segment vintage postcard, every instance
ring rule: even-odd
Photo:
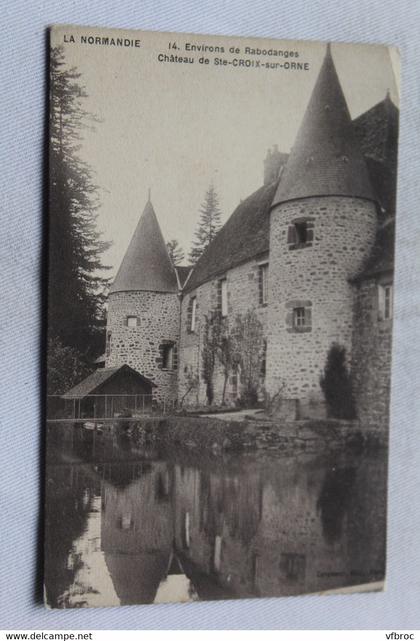
[[[45,557],[45,603],[52,608],[84,607],[315,594],[383,589],[386,571],[386,501],[393,303],[394,242],[399,108],[399,58],[395,47],[213,36],[59,26],[51,29],[50,74],[48,386]]]

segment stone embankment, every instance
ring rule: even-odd
[[[160,442],[185,447],[189,449],[219,451],[262,450],[324,452],[350,447],[360,449],[367,447],[377,447],[386,445],[386,436],[376,431],[362,429],[357,421],[322,420],[318,421],[312,420],[279,423],[274,420],[258,420],[252,417],[241,421],[221,419],[214,417],[169,416],[171,417],[133,419],[125,428],[129,428],[134,440],[140,442]]]

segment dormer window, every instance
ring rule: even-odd
[[[314,237],[314,223],[312,218],[308,219],[297,219],[289,225],[287,237],[287,243],[290,250],[299,249],[307,247],[311,247]]]

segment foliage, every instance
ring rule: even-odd
[[[242,399],[242,403],[249,406],[255,405],[258,399],[258,391],[260,384],[261,370],[264,352],[264,344],[263,327],[254,310],[248,310],[245,314],[237,316],[231,331],[231,338],[234,346],[233,351],[241,372],[241,381],[243,388]]]
[[[352,388],[351,378],[346,365],[346,352],[345,348],[333,342],[328,353],[324,371],[320,378],[320,385],[324,395],[327,405],[329,416],[334,418],[349,419],[355,418],[355,406]]]
[[[270,395],[267,390],[263,388],[264,401],[264,405],[266,410],[268,414],[275,414],[284,401],[286,397],[287,393],[287,384],[285,380],[280,377],[276,377],[276,381],[277,385],[276,390],[273,394]]]
[[[258,399],[258,392],[261,380],[261,369],[264,352],[263,328],[254,310],[249,310],[243,315],[237,315],[234,324],[230,329],[227,318],[222,317],[221,312],[213,312],[208,316],[204,317],[202,360],[202,375],[206,385],[207,402],[212,405],[214,398],[213,380],[216,367],[219,363],[222,369],[224,380],[222,398],[224,404],[228,378],[231,373],[240,372],[241,382],[243,387],[241,399],[241,403],[245,406],[255,405]]]
[[[195,233],[195,239],[193,240],[192,247],[189,258],[191,264],[195,264],[221,228],[221,212],[219,206],[219,200],[213,184],[211,184],[205,195],[205,199],[199,211],[200,216]]]
[[[49,335],[63,345],[91,357],[97,356],[103,350],[105,318],[103,308],[108,280],[100,274],[105,267],[101,264],[101,253],[109,247],[109,243],[103,242],[96,226],[98,203],[98,189],[93,180],[92,170],[80,155],[84,131],[96,119],[83,108],[87,95],[77,70],[66,66],[62,46],[52,49],[51,59],[50,100],[49,205],[49,308],[48,313]]]
[[[47,363],[48,373],[48,381],[47,394],[62,394],[72,387],[89,374],[92,370],[83,357],[75,348],[64,346],[59,339],[50,337],[48,341]]]
[[[177,265],[181,264],[184,260],[185,256],[184,251],[176,239],[172,239],[166,243],[166,246],[173,265]]]
[[[213,312],[204,317],[203,341],[202,354],[202,376],[206,386],[207,401],[210,406],[213,402],[214,398],[214,387],[213,380],[217,359],[218,352],[224,330],[222,315],[218,312]]]
[[[198,375],[191,366],[187,367],[184,373],[184,376],[186,384],[186,390],[180,400],[180,407],[182,408],[184,402],[186,397],[193,391],[197,389],[199,384],[199,379]]]
[[[240,356],[238,352],[238,346],[233,339],[229,331],[227,321],[226,319],[221,318],[221,323],[222,325],[219,334],[219,341],[217,347],[217,357],[222,367],[224,380],[223,385],[222,400],[222,404],[225,404],[226,389],[229,376],[232,372],[236,372],[240,363]]]

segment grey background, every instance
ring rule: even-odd
[[[266,629],[390,628],[399,629],[420,628],[420,511],[419,376],[420,350],[419,341],[420,207],[419,203],[420,145],[420,5],[419,1],[349,0],[204,0],[196,3],[191,0],[57,0],[28,2],[17,0],[1,3],[2,29],[0,44],[1,162],[0,166],[1,232],[0,252],[1,296],[1,427],[2,458],[0,466],[1,519],[0,578],[1,599],[0,628],[31,629],[117,628]],[[400,47],[402,55],[402,101],[393,369],[387,592],[383,593],[325,597],[306,597],[88,610],[47,611],[35,599],[39,502],[41,482],[40,365],[40,259],[42,246],[43,204],[42,182],[45,110],[46,27],[54,22],[158,30],[285,38],[391,43]]]

